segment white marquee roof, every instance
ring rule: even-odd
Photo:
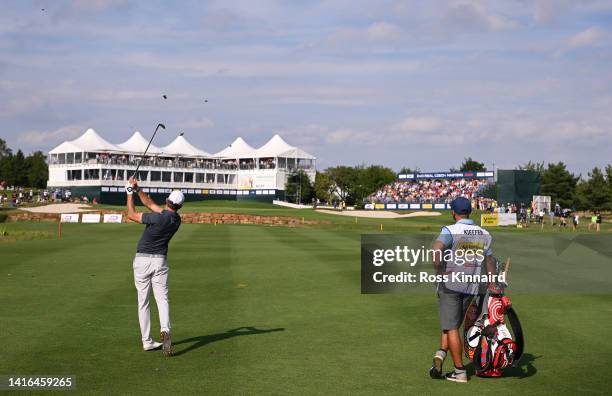
[[[69,141],[65,141],[50,151],[49,154],[70,153],[78,152],[82,152],[83,150],[82,148]]]
[[[78,138],[70,142],[83,149],[81,151],[120,151],[119,147],[107,141],[97,134],[96,130],[89,128],[85,133]]]
[[[225,158],[237,158],[246,157],[251,153],[256,150],[247,143],[240,137],[238,137],[228,146],[222,150],[214,154],[214,157]]]
[[[124,142],[117,145],[121,150],[128,152],[144,152],[148,144],[148,140],[144,138],[142,134],[137,130],[128,140]],[[148,153],[153,154],[161,154],[162,150],[151,143],[148,150]]]
[[[250,154],[250,157],[256,158],[275,157],[301,158],[304,159],[315,159],[315,157],[301,149],[290,145],[283,140],[278,134],[275,134],[268,142],[261,147]]]
[[[308,159],[316,158],[302,149],[287,144],[277,133],[264,145],[256,149],[246,143],[242,138],[238,137],[226,148],[213,155],[201,150],[194,146],[183,136],[179,136],[166,146],[161,148],[151,145],[149,149],[149,153],[174,156],[230,158],[257,158],[280,157]],[[82,135],[76,139],[64,142],[53,149],[48,153],[53,154],[77,152],[116,152],[141,154],[145,149],[149,141],[137,131],[126,141],[116,145],[109,142],[98,135],[95,130],[90,128]]]
[[[191,157],[210,157],[210,154],[193,146],[184,136],[180,135],[167,146],[160,148],[163,153],[174,155],[179,155]]]

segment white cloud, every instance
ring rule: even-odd
[[[587,47],[592,47],[597,45],[601,42],[605,35],[604,31],[597,27],[592,27],[580,32],[575,35],[568,41],[567,46],[568,48],[573,49]]]
[[[368,27],[366,31],[366,38],[370,40],[381,41],[393,41],[399,39],[401,36],[401,29],[397,26],[393,24],[386,22],[375,22]]]
[[[61,127],[61,128],[53,130],[34,130],[21,133],[18,138],[19,141],[36,147],[41,147],[48,146],[49,143],[60,143],[64,141],[71,140],[81,135],[87,128],[83,125],[75,124]]]
[[[566,53],[575,50],[597,47],[603,44],[608,34],[598,27],[594,26],[577,33],[570,38],[563,47],[556,51],[554,55],[556,57],[561,57]]]
[[[394,125],[393,129],[400,132],[427,132],[432,131],[438,129],[441,125],[440,120],[434,117],[426,116],[420,117],[408,117],[398,123]]]
[[[445,22],[466,30],[488,30],[495,31],[512,29],[518,27],[519,23],[515,20],[500,14],[496,14],[492,12],[480,1],[470,0],[459,0],[453,2],[448,9],[444,23]]]

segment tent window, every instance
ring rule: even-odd
[[[82,178],[82,171],[80,170],[68,170],[67,173],[67,180],[81,180]]]
[[[224,175],[222,174],[217,174],[217,183],[222,184],[226,183],[224,181]]]
[[[161,172],[159,171],[151,171],[151,177],[150,181],[153,182],[157,182],[161,181]]]
[[[100,178],[100,170],[98,169],[85,169],[84,172],[84,179],[87,180],[99,180]]]
[[[171,172],[162,172],[162,182],[171,182],[171,178],[172,174]]]
[[[275,162],[274,158],[260,158],[259,161],[259,168],[262,169],[274,169],[275,167]]]
[[[204,183],[205,181],[205,174],[203,173],[196,173],[196,183]]]
[[[82,161],[82,153],[80,152],[76,153],[74,153],[74,163],[81,163]]]
[[[298,168],[301,169],[312,169],[313,167],[313,160],[309,159],[298,159]]]
[[[105,180],[116,180],[116,170],[114,169],[103,169],[102,172],[102,179]]]
[[[61,153],[60,155],[59,153],[59,164],[65,164],[66,162],[66,155],[65,153]]]
[[[184,182],[189,183],[193,183],[194,179],[194,174],[189,172],[188,172],[184,174]]]
[[[174,182],[178,182],[182,183],[183,181],[183,172],[174,172]]]
[[[208,173],[207,175],[206,173],[206,183],[215,183],[215,174]]]
[[[286,160],[286,158],[278,158],[278,163],[279,163],[278,167],[282,169],[286,169],[287,165]]]

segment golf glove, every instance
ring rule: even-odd
[[[125,192],[126,190],[127,195],[132,195],[134,192],[138,192],[138,186],[133,186],[129,183],[127,183],[125,187]]]

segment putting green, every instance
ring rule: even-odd
[[[449,391],[460,394],[487,392],[541,394],[607,393],[612,348],[605,338],[612,333],[612,281],[610,275],[609,232],[594,237],[583,234],[541,232],[537,230],[493,230],[496,253],[513,256],[510,296],[520,317],[526,336],[525,354],[519,368],[508,370],[505,379],[473,379],[466,385],[431,380],[427,373],[439,337],[436,300],[432,293],[360,295],[360,234],[377,231],[382,222],[386,231],[433,236],[446,217],[383,220],[341,218],[308,211],[292,212],[316,218],[334,219],[331,225],[309,228],[184,224],[170,245],[170,298],[175,356],[166,360],[159,351],[145,353],[141,350],[131,261],[142,227],[134,224],[65,224],[62,240],[45,238],[0,243],[0,310],[2,342],[0,374],[75,374],[79,394],[252,394],[256,393],[293,394],[430,394]],[[0,225],[9,231],[54,231],[56,224],[9,224]],[[290,212],[286,210],[257,207],[243,210]]]

